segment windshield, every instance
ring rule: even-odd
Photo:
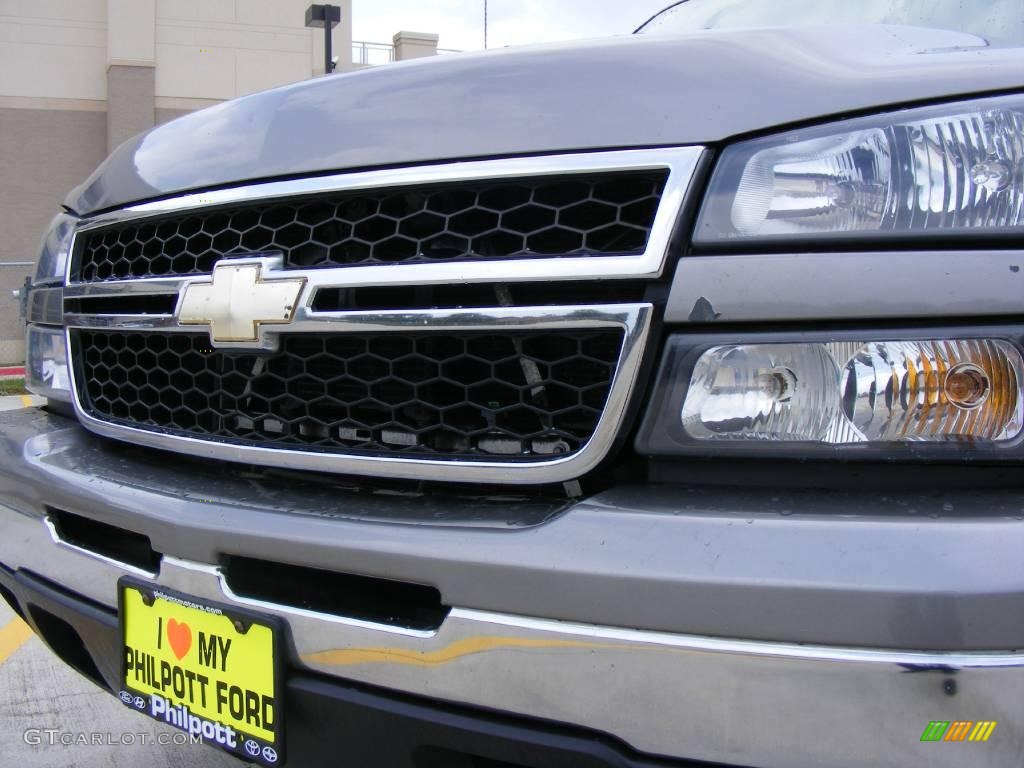
[[[1024,45],[1024,0],[685,0],[660,12],[636,31],[644,33],[680,33],[724,29],[851,24],[887,24],[923,27],[971,33],[996,43]]]

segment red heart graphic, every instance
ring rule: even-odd
[[[192,643],[192,633],[190,628],[187,624],[178,622],[172,618],[167,622],[167,636],[172,650],[179,661],[187,654],[191,647]]]

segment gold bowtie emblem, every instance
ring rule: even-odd
[[[212,342],[258,342],[260,326],[292,323],[298,301],[305,283],[305,278],[263,279],[262,265],[257,263],[232,264],[223,262],[215,265],[211,281],[189,283],[184,290],[178,314],[178,322],[182,325],[208,325]]]

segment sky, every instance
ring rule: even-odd
[[[672,1],[665,0],[488,0],[488,48],[629,33],[650,16]],[[398,30],[438,33],[440,38],[438,47],[463,50],[475,50],[484,48],[484,0],[353,0],[353,40],[388,43]]]

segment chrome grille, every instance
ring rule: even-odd
[[[81,224],[74,237],[64,304],[78,416],[93,432],[143,445],[268,466],[413,479],[529,484],[567,481],[591,471],[606,457],[622,425],[637,377],[654,307],[643,300],[646,282],[661,276],[676,221],[703,150],[641,150],[451,164],[266,183],[181,196],[103,214]],[[176,307],[196,283],[211,285],[214,274],[241,275],[245,263],[259,264],[259,280],[299,282],[298,295],[282,323],[259,325],[253,341],[179,324]],[[361,201],[378,228],[382,215],[394,224],[367,235],[343,208]],[[429,230],[401,228],[422,212],[437,216]],[[504,247],[486,246],[487,237],[519,227]],[[454,236],[459,246],[445,251],[438,244]],[[258,242],[243,235],[265,229]],[[335,229],[315,231],[327,219]],[[264,220],[276,210],[284,218]]]
[[[286,268],[331,267],[447,261],[642,253],[647,242],[667,173],[657,171],[460,184],[446,184],[321,195],[313,198],[226,208],[210,212],[127,223],[87,233],[79,242],[78,275],[82,281],[205,274],[219,258],[237,253],[282,252]]]
[[[285,446],[316,450],[348,450],[373,453],[532,458],[576,453],[591,437],[603,410],[622,344],[622,332],[611,330],[522,333],[346,334],[338,335],[304,334],[283,337],[280,352],[265,356],[211,349],[208,336],[194,334],[101,332],[80,330],[73,335],[74,357],[81,362],[84,407],[91,415],[131,425],[268,446]]]

